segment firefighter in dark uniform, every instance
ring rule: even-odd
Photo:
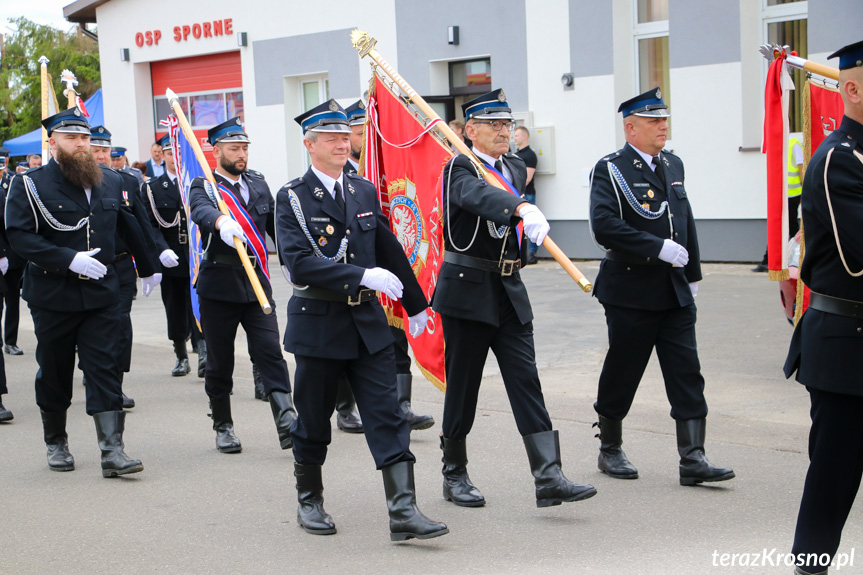
[[[5,204],[12,177],[7,168],[8,152],[6,148],[0,147],[0,208],[4,213],[0,213],[0,237],[0,274],[0,289],[8,292],[9,288],[6,281],[10,271],[10,261],[14,254],[8,244],[5,228]],[[4,359],[0,353],[0,423],[10,421],[14,418],[12,412],[3,406],[2,395],[9,393],[6,383]],[[9,313],[8,302],[7,304],[7,322]],[[13,285],[12,289],[16,289]]]
[[[448,533],[447,525],[429,520],[417,509],[413,469],[415,458],[409,449],[410,429],[397,401],[392,336],[383,310],[376,296],[376,289],[403,303],[410,316],[411,333],[420,333],[427,321],[427,302],[399,243],[382,214],[375,187],[366,179],[342,172],[350,149],[350,129],[345,111],[332,99],[296,118],[302,129],[312,164],[305,175],[285,185],[277,195],[278,248],[295,287],[289,306],[284,348],[296,358],[296,397],[299,415],[293,429],[296,485],[298,492],[298,522],[309,534],[335,534],[335,524],[323,507],[321,470],[331,438],[330,418],[335,407],[337,382],[346,374],[363,419],[367,443],[384,481],[392,540],[435,537]]]
[[[119,234],[115,238],[115,254],[114,265],[120,285],[119,297],[120,335],[117,341],[117,359],[120,365],[120,377],[122,386],[124,374],[130,372],[133,337],[133,328],[130,315],[133,300],[137,292],[137,272],[129,248]],[[147,212],[141,200],[137,180],[133,175],[122,171],[118,171],[123,180],[122,196],[124,205],[132,212],[142,230],[153,260],[157,259],[156,248]],[[109,168],[111,143],[111,133],[103,125],[91,128],[90,145],[92,154],[97,163]],[[135,407],[135,401],[123,393],[123,408],[127,409]]]
[[[142,172],[135,168],[129,166],[126,155],[127,149],[123,147],[116,146],[111,148],[110,156],[111,158],[111,167],[120,172],[123,172],[131,175],[137,179],[139,187],[143,185],[145,181]]]
[[[863,45],[862,41],[840,49],[828,58],[839,57],[839,88],[844,104],[844,116],[840,126],[825,139],[810,159],[803,182],[802,209],[805,251],[800,273],[805,285],[811,289],[810,303],[794,331],[785,368],[786,377],[791,377],[796,371],[796,380],[807,387],[811,398],[809,449],[810,464],[805,482],[792,550],[799,574],[825,573],[839,546],[842,530],[856,497],[863,473],[863,391],[859,377],[863,369],[863,229]]]
[[[403,328],[390,325],[394,340],[394,349],[396,365],[396,376],[399,404],[406,417],[411,430],[421,430],[431,428],[434,424],[434,418],[427,414],[422,415],[414,412],[411,407],[412,376],[411,371],[411,362],[408,352],[408,340]],[[345,109],[351,128],[351,152],[343,170],[348,174],[356,174],[359,169],[359,163],[364,137],[364,129],[366,118],[366,107],[361,99]],[[339,407],[342,390],[341,381],[337,398],[337,408],[341,416],[342,411]],[[344,386],[349,394],[349,387],[345,381]]]
[[[176,377],[185,376],[190,372],[186,340],[190,334],[192,347],[198,352],[198,377],[203,377],[207,361],[207,348],[192,311],[189,255],[189,239],[187,215],[177,181],[177,174],[169,136],[165,135],[159,140],[165,163],[165,170],[159,177],[153,178],[141,188],[144,202],[153,228],[163,275],[161,286],[161,295],[166,314],[168,338],[173,342],[176,362],[171,374]]]
[[[213,191],[207,190],[203,179],[195,178],[190,189],[191,219],[198,224],[205,249],[196,285],[204,337],[209,353],[205,376],[205,390],[210,399],[217,447],[221,453],[241,452],[241,444],[234,432],[231,412],[230,395],[233,388],[234,344],[237,328],[241,323],[245,331],[254,364],[260,372],[276,425],[281,448],[288,449],[292,446],[290,428],[297,416],[291,398],[291,386],[287,365],[279,345],[279,329],[275,312],[264,314],[234,246],[233,237],[245,238],[243,230],[237,221],[221,213],[215,205]],[[261,237],[268,233],[275,241],[274,199],[262,173],[247,169],[249,139],[241,124],[240,119],[236,117],[210,129],[207,134],[217,165],[214,173],[216,181],[232,191],[253,222]],[[274,311],[275,306],[269,281],[262,270],[262,263],[253,260],[255,271]]]
[[[42,120],[54,157],[48,163],[13,179],[6,207],[6,230],[13,249],[27,260],[22,294],[30,308],[37,340],[36,358],[40,368],[35,379],[36,400],[41,410],[50,469],[64,472],[74,468],[65,430],[66,413],[71,401],[76,345],[82,367],[87,374],[86,411],[95,419],[103,476],[108,477],[142,471],[142,462],[126,457],[123,444],[124,420],[119,370],[115,355],[119,329],[118,297],[119,283],[114,265],[116,233],[120,233],[135,258],[146,296],[157,283],[156,264],[152,259],[139,224],[124,205],[122,176],[96,163],[90,153],[90,128],[76,107]]]
[[[734,478],[733,470],[712,465],[705,457],[704,448],[707,408],[695,337],[696,306],[693,300],[702,277],[694,219],[685,191],[684,168],[680,158],[662,150],[666,140],[669,114],[658,87],[620,104],[627,144],[622,149],[601,159],[593,170],[590,197],[590,222],[596,242],[607,250],[595,282],[594,294],[604,307],[609,334],[609,347],[599,381],[595,409],[598,413],[601,444],[597,467],[613,478],[637,479],[637,470],[622,451],[622,421],[628,413],[640,380],[655,346],[677,430],[680,482],[683,486]]]
[[[531,304],[519,273],[521,242],[517,225],[522,220],[526,236],[540,246],[550,227],[540,210],[522,198],[526,180],[526,168],[520,157],[508,152],[513,117],[502,90],[491,91],[463,104],[467,135],[473,142],[473,153],[490,167],[495,167],[520,195],[487,185],[466,155],[455,156],[444,168],[444,194],[443,203],[445,254],[432,302],[433,309],[441,315],[445,344],[445,365],[447,381],[441,439],[444,498],[459,506],[474,507],[485,505],[485,498],[470,480],[467,471],[466,438],[473,425],[483,369],[489,349],[495,354],[518,428],[524,442],[535,483],[538,508],[592,497],[597,491],[590,485],[572,484],[561,472],[559,439],[546,409],[535,360]]]
[[[3,352],[9,355],[23,355],[23,351],[17,346],[18,331],[19,327],[21,279],[26,261],[9,248],[8,255],[8,268],[4,276],[7,290],[3,298],[5,307],[5,318],[3,330]],[[4,205],[13,174],[8,168],[8,160],[9,150],[4,147],[0,146],[0,184]],[[1,229],[0,233],[4,238],[8,247],[8,241],[5,237],[5,229]]]

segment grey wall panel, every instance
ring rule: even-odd
[[[582,77],[613,74],[613,23],[612,2],[591,0],[569,0],[569,22],[571,71],[575,77]]]
[[[456,60],[478,55],[491,55],[492,89],[504,88],[509,103],[515,112],[528,111],[527,80],[527,62],[524,0],[501,0],[493,2],[481,2],[474,0],[439,0],[429,3],[412,0],[397,0],[395,4],[398,35],[398,71],[420,95],[443,95],[429,93],[430,85],[429,62],[437,60]],[[456,46],[447,44],[447,27],[459,25],[460,44]]]
[[[700,252],[702,261],[721,262],[752,262],[761,261],[766,245],[766,220],[713,220],[696,220]],[[590,235],[587,221],[565,221],[550,221],[551,228],[550,235],[558,245],[571,259],[601,259],[604,253],[596,247]],[[547,251],[541,248],[537,254],[541,257],[550,257]]]
[[[671,68],[716,64],[740,61],[740,17],[739,0],[669,0],[669,59]]]
[[[808,0],[808,49],[810,54],[814,54],[826,52],[830,53],[846,45],[863,40],[863,3],[859,0]],[[837,66],[837,60],[832,60],[833,66]]]
[[[351,29],[339,30],[253,42],[256,97],[255,104],[259,106],[283,104],[284,100],[283,77],[326,72],[329,78],[330,95],[334,98],[358,98],[357,89],[360,80],[357,62],[358,56],[349,39]]]

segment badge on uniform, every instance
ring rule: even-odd
[[[633,161],[633,165],[638,168],[640,169],[642,168],[642,164],[641,160],[637,159],[634,159]]]
[[[333,226],[331,225],[327,225],[325,229],[327,234],[333,234],[335,230]]]
[[[655,195],[652,189],[648,189],[647,194],[648,197],[652,199],[654,196]]]
[[[349,181],[347,186],[349,193],[353,196],[355,196],[356,193],[355,190]]]
[[[163,185],[163,188],[167,189],[169,187],[169,183],[166,181],[164,181],[162,185]]]
[[[318,244],[323,247],[323,246],[327,245],[328,241],[327,241],[326,237],[322,236],[318,238]]]
[[[644,203],[640,206],[646,210],[649,210],[650,206],[648,203]]]
[[[320,188],[316,187],[313,191],[314,196],[318,199],[321,199],[323,196],[323,190]]]

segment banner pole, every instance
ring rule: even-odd
[[[501,188],[499,183],[465,144],[423,99],[375,49],[376,41],[365,32],[356,29],[351,32],[351,40],[354,47],[359,53],[360,57],[369,56],[431,121],[437,121],[435,128],[462,154],[468,157],[476,167],[482,177],[491,185]],[[592,290],[593,286],[583,273],[576,267],[550,237],[546,236],[542,245],[587,294]]]
[[[191,146],[208,182],[214,187],[214,191],[219,211],[226,216],[231,217],[228,209],[223,199],[208,163],[189,123],[183,111],[177,96],[169,87],[166,91],[166,96],[169,101],[188,142]],[[234,236],[233,241],[244,269],[264,313],[268,314],[272,313],[272,308],[250,261],[243,242]]]

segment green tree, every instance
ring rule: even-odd
[[[51,27],[35,23],[23,17],[8,19],[15,31],[3,35],[3,58],[0,64],[0,141],[16,137],[38,128],[41,120],[41,91],[39,58],[44,55],[49,59],[48,70],[61,110],[67,106],[61,91],[66,87],[60,83],[60,73],[66,68],[74,73],[79,83],[76,88],[84,101],[99,89],[101,81],[98,48],[97,42],[81,34],[61,31]]]

